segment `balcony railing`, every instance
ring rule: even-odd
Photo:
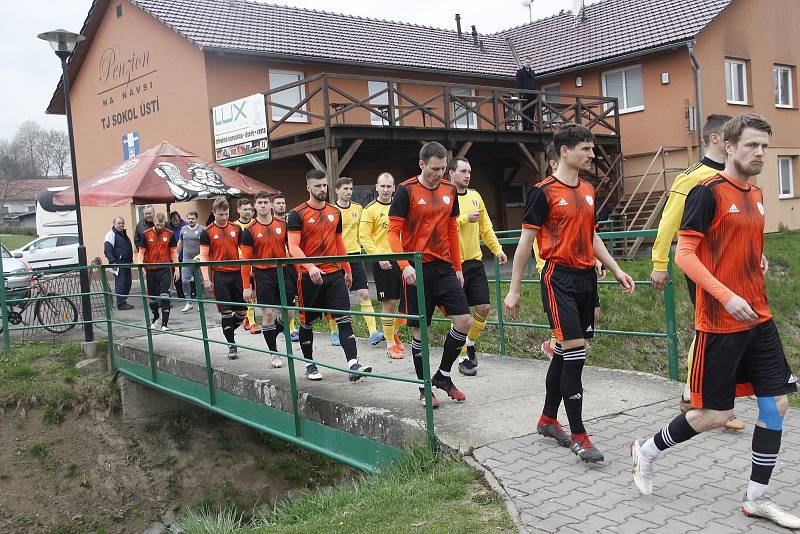
[[[585,125],[597,135],[619,136],[619,119],[617,99],[605,97],[523,90],[506,87],[443,83],[429,81],[323,73],[268,90],[265,94],[269,119],[269,136],[274,139],[307,130],[323,128],[327,131],[340,125],[385,128],[425,128],[470,129],[480,131],[550,133],[568,121]]]

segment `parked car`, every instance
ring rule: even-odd
[[[11,251],[14,257],[22,260],[33,269],[61,266],[78,265],[78,234],[54,234],[36,239],[21,248]]]
[[[6,298],[18,298],[24,295],[30,285],[31,277],[30,269],[26,263],[20,259],[13,257],[9,250],[4,245],[0,244],[0,253],[2,254],[3,274],[5,278]]]

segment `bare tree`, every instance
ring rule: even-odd
[[[18,178],[37,178],[41,176],[41,163],[42,159],[41,152],[41,145],[42,129],[40,125],[31,119],[22,123],[19,127],[15,135],[13,143],[14,149],[19,155],[20,166]]]
[[[71,167],[69,141],[66,132],[60,130],[52,129],[47,131],[45,137],[50,147],[49,151],[53,170],[58,172],[60,178],[67,176],[67,171],[71,172]]]

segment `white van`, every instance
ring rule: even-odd
[[[38,193],[36,197],[36,219],[37,233],[39,237],[49,236],[55,234],[78,234],[77,221],[77,215],[74,205],[58,205],[54,204],[53,198],[56,193],[72,188],[67,186],[65,187],[52,187]]]

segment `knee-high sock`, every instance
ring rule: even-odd
[[[646,441],[642,448],[643,452],[654,459],[660,452],[690,439],[699,434],[691,426],[688,421],[684,412],[674,418],[670,423],[659,431],[651,438]]]
[[[447,335],[444,343],[442,357],[438,372],[444,376],[449,376],[453,364],[457,359],[462,347],[466,341],[466,335],[452,328]]]
[[[557,419],[558,411],[562,398],[560,383],[563,370],[563,363],[562,349],[559,343],[554,346],[554,355],[550,362],[546,377],[546,391],[544,407],[542,413],[545,416],[552,419]]]
[[[480,314],[474,309],[472,312],[472,325],[467,335],[467,339],[465,344],[462,348],[461,353],[462,355],[466,353],[466,347],[474,345],[476,341],[484,329],[485,329],[487,317]]]
[[[330,329],[331,334],[332,334],[338,331],[338,327],[336,322],[333,318],[329,318],[328,321]]]
[[[149,304],[153,317],[153,322],[154,322],[160,318],[160,313],[159,308],[160,310],[159,302],[157,301],[150,301]]]
[[[568,349],[563,349],[562,353],[563,363],[563,370],[561,376],[560,386],[565,409],[569,423],[571,434],[581,434],[585,432],[582,420],[582,411],[583,391],[581,377],[585,359],[585,346]]]
[[[223,314],[221,322],[222,324],[223,333],[228,343],[233,344],[235,341],[235,331],[241,323],[241,319],[237,319],[236,315],[232,313],[227,314]]]
[[[255,320],[255,308],[253,307],[247,307],[246,318],[250,326],[257,324]]]
[[[277,345],[276,341],[278,335],[283,329],[281,324],[280,332],[278,328],[278,323],[270,325],[262,325],[261,330],[269,350],[273,351],[273,352],[277,351]]]
[[[775,466],[781,443],[782,430],[773,430],[755,425],[752,441],[752,453],[750,483],[747,490],[747,499],[754,499],[760,498],[766,493],[772,472]]]
[[[381,321],[382,328],[387,345],[387,348],[393,346],[395,343],[394,337],[395,329],[395,323],[394,319],[388,318],[382,318]]]
[[[313,359],[313,333],[312,326],[300,323],[299,336],[302,353],[304,358],[309,359]],[[307,363],[306,365],[311,365]]]
[[[340,342],[348,363],[348,366],[352,365],[357,358],[357,349],[355,337],[352,326],[351,316],[345,316],[335,319],[340,333]]]
[[[417,378],[421,380],[424,377],[423,370],[422,345],[420,340],[413,338],[411,345],[412,358],[414,365]],[[420,386],[421,392],[424,388]]]
[[[161,311],[162,317],[162,325],[164,326],[168,326],[168,323],[170,315],[170,309],[169,307],[167,308],[162,308],[162,313]]]
[[[376,324],[376,320],[374,316],[362,316],[367,326],[369,334],[370,335],[374,334],[377,330]],[[361,311],[367,313],[374,313],[374,308],[371,300],[365,300],[360,302]]]
[[[289,322],[290,328],[290,332],[295,332],[296,330],[296,324],[295,317],[293,314],[290,319],[290,324]]]

